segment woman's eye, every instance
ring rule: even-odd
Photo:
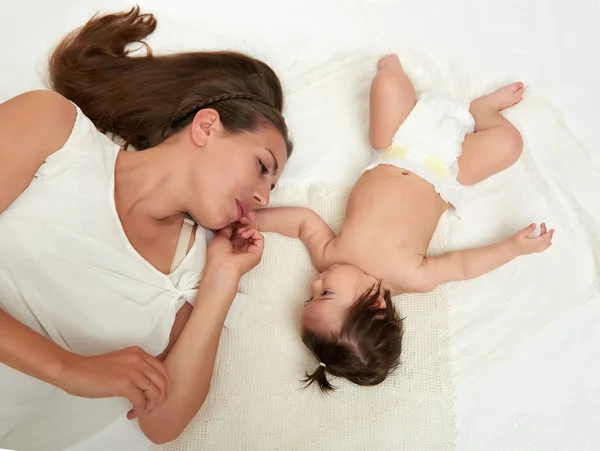
[[[261,173],[263,175],[269,174],[268,173],[268,169],[267,167],[262,160],[258,160],[259,162]]]

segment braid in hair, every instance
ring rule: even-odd
[[[234,93],[230,94],[223,94],[212,97],[199,104],[187,108],[175,115],[170,124],[172,129],[177,129],[177,127],[192,115],[205,108],[216,103],[236,99],[243,99],[261,103],[273,109],[273,106],[258,96],[250,94]]]

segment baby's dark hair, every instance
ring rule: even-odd
[[[324,393],[334,390],[326,375],[328,372],[332,375],[345,378],[358,385],[371,386],[381,383],[398,365],[401,352],[403,331],[402,322],[394,308],[389,290],[381,290],[380,283],[364,292],[350,308],[339,333],[335,336],[322,336],[309,329],[302,330],[302,340],[319,362],[317,369],[311,374],[306,373],[306,377],[303,381],[306,387],[316,381]],[[382,296],[385,302],[385,307],[377,307]]]

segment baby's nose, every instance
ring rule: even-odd
[[[311,284],[310,289],[310,293],[311,297],[314,297],[319,295],[320,293],[320,288],[322,284],[321,280],[317,279]]]

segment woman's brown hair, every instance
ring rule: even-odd
[[[143,40],[155,30],[157,22],[152,14],[141,14],[138,6],[127,12],[95,16],[83,26],[64,37],[50,57],[49,66],[51,87],[78,106],[100,131],[117,135],[139,150],[155,146],[190,123],[196,111],[209,106],[218,112],[224,128],[229,132],[256,131],[262,127],[275,127],[286,141],[288,157],[292,150],[285,121],[282,115],[283,95],[281,84],[275,72],[265,63],[242,53],[225,51],[209,52],[190,52],[156,56]],[[146,47],[146,55],[132,56],[126,46],[133,43],[138,43]]]

